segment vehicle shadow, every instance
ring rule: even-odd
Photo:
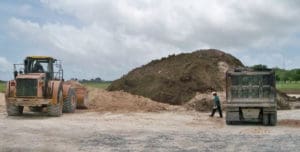
[[[248,122],[244,121],[246,122],[240,121],[236,122],[231,122],[231,124],[227,124],[227,125],[231,125],[246,126],[266,126],[264,125],[260,122]]]
[[[56,118],[54,117],[48,116],[47,113],[43,112],[24,112],[22,115],[18,116],[7,116],[8,119],[16,119],[16,120],[20,119],[25,120],[23,119],[27,120],[26,119],[30,120],[35,119],[45,119]]]

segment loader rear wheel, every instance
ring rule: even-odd
[[[6,109],[7,107],[7,112],[8,116],[17,116],[22,115],[24,107],[22,106],[18,106],[11,104],[7,104]]]
[[[63,99],[62,91],[60,88],[60,91],[59,91],[57,99],[58,99],[58,103],[56,104],[49,104],[47,107],[47,111],[49,116],[51,116],[58,117],[62,115]]]
[[[75,111],[77,104],[77,99],[75,91],[73,88],[70,88],[67,95],[66,99],[63,104],[63,112],[67,113],[71,113],[75,112]]]

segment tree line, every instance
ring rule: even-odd
[[[291,81],[300,81],[300,69],[294,69],[288,70],[279,68],[275,67],[277,68],[273,68],[273,69],[275,72],[276,81],[282,81],[286,82]],[[265,65],[258,64],[260,65],[256,65],[252,66],[253,69],[257,70],[261,70],[270,69]]]
[[[100,78],[101,77],[97,77],[95,78],[87,79],[83,79],[71,78],[71,80],[79,81],[79,82],[83,83],[87,83],[91,82],[96,83],[101,83],[110,82],[112,81],[107,81]]]
[[[300,69],[294,69],[288,70],[277,68],[273,69],[275,70],[276,78],[277,81],[300,81]]]

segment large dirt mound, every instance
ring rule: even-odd
[[[206,92],[209,90],[213,90],[220,91],[224,90],[225,82],[224,80],[226,69],[236,67],[244,65],[237,59],[231,55],[218,50],[210,49],[208,50],[201,50],[191,53],[187,53],[176,55],[172,55],[168,57],[153,61],[148,64],[133,70],[121,78],[113,82],[108,88],[109,91],[123,90],[130,93],[150,98],[156,101],[173,104],[182,104],[193,98],[196,94],[196,92]]]
[[[89,94],[88,99],[89,97],[88,108],[88,109],[100,112],[151,112],[155,112],[167,110],[171,110],[175,109],[175,107],[170,105],[156,102],[151,100],[151,99],[140,96],[134,95],[121,91],[115,91],[109,92],[105,90],[101,89],[93,88],[88,88]]]

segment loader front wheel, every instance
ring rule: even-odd
[[[60,91],[59,91],[57,99],[58,99],[58,103],[56,104],[49,104],[47,107],[47,111],[49,116],[58,117],[62,115],[63,99],[62,91],[60,88]]]
[[[24,107],[22,106],[18,106],[8,103],[6,106],[8,116],[17,116],[22,115]]]
[[[67,95],[66,99],[63,104],[63,112],[67,113],[71,113],[75,112],[75,111],[77,104],[77,99],[75,90],[72,88],[70,88]]]

